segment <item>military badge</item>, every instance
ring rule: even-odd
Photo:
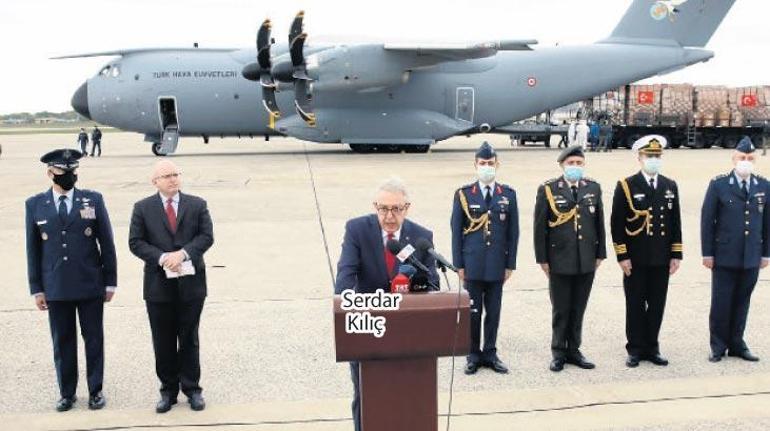
[[[593,214],[595,213],[595,207],[594,205],[590,205],[589,208],[590,213]]]
[[[46,232],[42,232],[41,234],[41,238],[43,241],[47,241],[48,240],[48,236]]]
[[[95,209],[92,207],[83,207],[80,211],[80,215],[82,219],[96,219]]]
[[[88,237],[92,236],[92,232],[93,234],[91,227],[87,227],[84,231],[85,236]]]
[[[502,212],[501,212],[499,217],[501,222],[506,220],[506,213]]]

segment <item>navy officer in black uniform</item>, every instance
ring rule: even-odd
[[[702,208],[701,217],[701,243],[704,266],[712,271],[712,286],[711,307],[709,320],[711,353],[709,358],[710,362],[719,362],[727,351],[729,355],[753,362],[760,360],[750,350],[743,338],[747,320],[751,295],[757,282],[760,268],[766,268],[770,259],[770,207],[767,200],[770,195],[770,185],[765,178],[752,173],[755,148],[749,137],[743,137],[732,156],[734,168],[730,173],[714,178],[709,185]]]
[[[502,288],[516,267],[516,258],[519,233],[518,211],[516,194],[513,188],[495,181],[496,170],[499,166],[496,151],[485,141],[475,154],[475,164],[478,180],[460,188],[455,193],[451,221],[453,264],[458,268],[460,277],[469,293],[471,300],[471,352],[467,359],[465,374],[475,374],[480,366],[487,366],[499,373],[507,373],[509,368],[498,358],[496,342],[500,316]],[[484,309],[486,313],[484,320],[484,343],[481,349],[481,322]]]
[[[667,141],[664,137],[657,135],[647,135],[634,142],[633,149],[638,155],[641,171],[618,182],[614,194],[611,218],[611,230],[616,256],[624,275],[623,281],[626,304],[627,366],[632,368],[639,365],[640,360],[647,360],[658,366],[668,366],[668,360],[660,354],[658,339],[666,302],[669,279],[679,268],[683,253],[678,185],[672,180],[660,174],[662,164],[661,157]]]
[[[585,157],[581,146],[575,145],[564,150],[557,159],[564,175],[545,182],[538,188],[534,216],[534,244],[536,260],[549,280],[549,289],[552,306],[552,338],[551,347],[553,359],[549,367],[551,371],[561,372],[566,362],[584,369],[592,369],[596,366],[586,359],[580,351],[583,319],[596,270],[606,255],[604,216],[601,188],[597,182],[584,176]]]
[[[61,398],[55,406],[58,411],[69,411],[74,404],[78,377],[76,314],[79,319],[86,352],[86,366],[90,409],[100,409],[106,405],[102,390],[104,362],[103,331],[103,302],[112,300],[117,284],[117,264],[112,229],[102,196],[98,192],[76,189],[78,161],[83,154],[75,150],[61,149],[46,153],[40,160],[48,166],[47,174],[53,183],[51,188],[26,200],[26,236],[29,286],[38,309],[48,311],[54,354],[54,358]]]

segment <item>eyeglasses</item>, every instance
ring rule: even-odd
[[[411,204],[407,203],[401,206],[394,206],[390,207],[382,205],[378,205],[376,202],[374,203],[377,213],[382,216],[386,216],[391,212],[394,216],[398,216],[405,212]]]
[[[172,173],[168,174],[162,175],[155,177],[155,180],[161,179],[166,180],[173,178],[175,178],[175,179],[181,176],[183,174],[179,173]]]

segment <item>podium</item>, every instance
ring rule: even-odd
[[[346,333],[345,316],[349,311],[342,310],[340,295],[334,296],[334,316],[336,355],[337,362],[360,361],[361,422],[363,431],[438,431],[437,358],[454,354],[459,356],[468,354],[470,346],[469,298],[466,292],[460,293],[458,322],[458,292],[433,292],[424,293],[404,294],[399,310],[371,311],[372,316],[382,316],[386,318],[386,331],[380,339],[370,334]]]

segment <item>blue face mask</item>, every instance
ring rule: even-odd
[[[573,183],[581,180],[583,176],[584,168],[580,166],[566,166],[564,169],[564,176],[566,180]]]
[[[648,175],[652,176],[657,175],[660,171],[662,166],[662,162],[661,158],[657,157],[649,158],[644,159],[643,164],[643,169]]]

